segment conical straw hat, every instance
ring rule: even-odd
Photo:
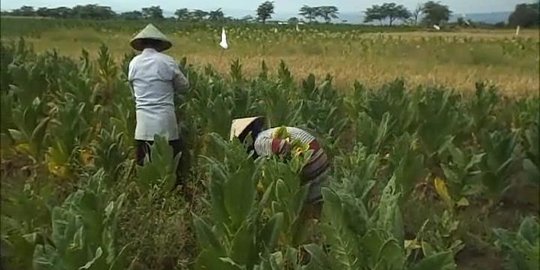
[[[160,46],[155,50],[162,51],[169,49],[172,45],[171,41],[158,29],[152,24],[149,24],[141,31],[130,41],[130,45],[136,50],[141,51],[144,49],[141,40],[144,39],[150,39],[160,41]]]
[[[230,133],[230,140],[232,141],[235,137],[239,137],[252,123],[262,118],[263,117],[247,117],[249,118],[244,118],[234,119],[232,122]]]

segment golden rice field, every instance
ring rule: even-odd
[[[168,53],[177,58],[187,57],[189,61],[200,67],[210,64],[220,72],[228,72],[231,61],[240,59],[247,75],[256,75],[263,59],[270,68],[276,68],[282,59],[296,75],[307,76],[310,72],[320,77],[330,73],[341,88],[351,88],[355,79],[369,86],[377,87],[390,80],[403,77],[409,86],[428,85],[442,85],[465,91],[473,90],[476,81],[486,81],[496,85],[508,95],[522,95],[537,94],[539,90],[539,30],[523,30],[516,39],[514,30],[453,30],[449,32],[440,32],[417,30],[392,32],[388,30],[371,30],[367,32],[360,27],[349,27],[345,29],[319,29],[313,26],[301,26],[299,33],[294,27],[274,26],[263,28],[236,26],[227,26],[230,48],[224,52],[218,45],[221,31],[220,27],[189,28],[162,23],[165,33],[172,39],[174,46]],[[78,58],[84,47],[94,56],[102,42],[106,44],[117,60],[131,50],[127,42],[138,28],[117,26],[111,23],[98,26],[81,25],[81,27],[52,27],[39,31],[35,30],[27,39],[38,52],[56,48],[60,54]],[[15,33],[2,39],[19,38]],[[4,19],[3,25],[12,23],[9,19]],[[31,24],[38,20],[29,20]]]

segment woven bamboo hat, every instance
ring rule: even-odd
[[[142,30],[130,41],[130,45],[136,50],[141,51],[144,49],[142,41],[146,39],[147,40],[152,40],[159,41],[156,50],[160,52],[169,49],[172,45],[171,41],[158,29],[152,24],[149,24]]]
[[[230,140],[232,141],[235,137],[239,137],[240,135],[246,131],[248,131],[255,122],[264,120],[264,118],[260,116],[256,116],[258,117],[254,117],[242,118],[234,119],[232,122],[230,133]]]

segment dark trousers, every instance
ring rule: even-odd
[[[185,162],[187,153],[185,150],[184,143],[183,145],[182,140],[178,139],[179,140],[173,140],[169,141],[169,144],[172,148],[174,157],[182,152],[179,163],[177,167],[176,173],[177,179],[176,184],[179,185],[183,184],[184,174],[187,169]],[[150,156],[150,147],[153,143],[153,141],[136,140],[136,164],[143,167],[146,155]]]

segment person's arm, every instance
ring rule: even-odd
[[[133,60],[129,62],[128,69],[128,75],[127,73],[128,84],[129,84],[132,95],[134,95],[133,75]]]
[[[259,156],[282,155],[286,155],[290,150],[290,144],[286,140],[278,139],[271,138],[270,136],[259,135],[255,141],[254,146],[255,150]]]
[[[172,77],[173,84],[174,91],[181,94],[186,94],[190,86],[189,82],[185,75],[181,72],[177,64],[173,62],[169,64],[172,66],[173,72],[173,79]]]

